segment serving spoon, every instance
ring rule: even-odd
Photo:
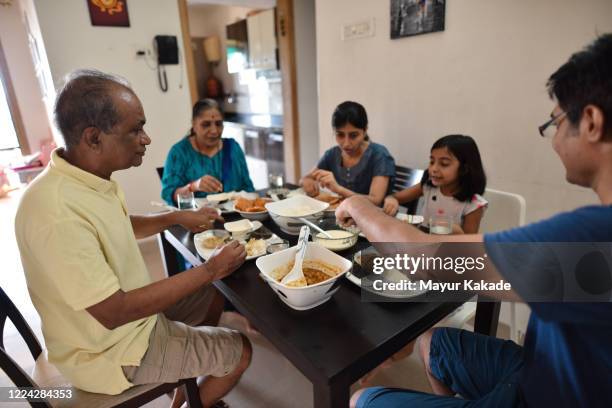
[[[285,285],[290,282],[301,279],[305,279],[302,268],[304,258],[310,233],[310,228],[306,225],[301,227],[297,245],[297,249],[294,264],[292,269],[283,278],[280,283]]]
[[[328,238],[333,238],[328,232],[322,229],[322,228],[303,217],[299,217],[298,220],[299,220],[310,227],[311,227],[318,231]]]

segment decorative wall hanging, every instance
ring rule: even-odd
[[[391,22],[391,37],[392,39],[439,31],[444,31],[445,23],[445,0],[391,0],[390,14]]]
[[[130,26],[127,6],[127,0],[87,0],[92,26],[111,26],[128,27]]]

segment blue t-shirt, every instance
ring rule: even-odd
[[[250,178],[244,153],[236,141],[229,138],[223,138],[223,148],[211,158],[194,150],[188,138],[184,138],[171,147],[165,163],[162,181],[162,197],[169,205],[174,205],[174,193],[176,189],[196,180],[205,175],[211,175],[223,183],[223,191],[254,191],[253,183]],[[208,193],[196,192],[195,197],[205,197]]]
[[[610,258],[610,244],[612,240],[612,206],[588,206],[570,212],[557,215],[549,219],[520,228],[492,234],[486,234],[484,238],[487,251],[493,262],[505,279],[510,282],[519,295],[526,299],[530,296],[527,282],[543,281],[554,284],[556,271],[550,269],[564,269],[558,244],[551,244],[552,251],[544,247],[523,253],[520,261],[498,249],[505,243],[582,243],[607,243],[593,245],[607,248],[607,259],[594,268],[588,266],[578,272],[597,275],[604,284],[601,295],[609,301],[596,303],[576,302],[571,303],[549,302],[528,302],[532,312],[527,330],[524,347],[524,365],[522,369],[520,386],[524,399],[529,406],[570,407],[612,407],[612,304],[609,300],[611,296],[612,262]],[[576,279],[580,280],[579,274],[574,272]],[[566,279],[566,287],[561,290],[569,290]],[[556,263],[557,268],[549,268]],[[539,269],[539,265],[548,266]]]
[[[393,158],[385,146],[371,142],[357,164],[351,167],[343,167],[340,147],[336,146],[327,150],[317,164],[318,169],[326,170],[332,172],[338,184],[358,194],[369,194],[372,180],[376,176],[386,176],[390,178],[389,181],[388,194],[391,190],[395,173],[395,163]]]

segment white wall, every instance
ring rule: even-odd
[[[0,6],[0,38],[7,63],[10,77],[5,79],[11,82],[17,101],[17,105],[21,115],[25,133],[31,152],[39,151],[41,143],[52,138],[52,134],[49,117],[45,103],[45,93],[39,83],[29,43],[34,44],[34,39],[38,44],[39,50],[39,72],[41,76],[45,75],[44,68],[47,63],[36,15],[32,6],[32,0],[19,0],[13,2],[11,6]]]
[[[296,52],[298,109],[301,174],[307,174],[318,160],[319,154],[318,119],[317,59],[316,50],[315,5],[315,0],[294,0],[295,44]]]
[[[446,1],[446,31],[395,40],[390,39],[390,2],[365,0],[316,0],[317,64],[319,80],[319,127],[320,153],[334,143],[329,123],[333,108],[342,100],[351,99],[364,103],[370,119],[370,133],[375,141],[385,144],[395,156],[397,163],[414,167],[426,167],[430,146],[438,137],[452,132],[473,135],[479,144],[491,187],[523,194],[527,201],[527,218],[533,220],[597,200],[593,193],[566,183],[562,166],[547,141],[540,138],[536,128],[547,119],[553,106],[545,91],[547,77],[573,53],[592,40],[596,33],[612,32],[612,2],[608,0],[580,0],[502,1],[478,0]],[[340,38],[341,25],[375,18],[376,30],[374,37],[345,41]]]
[[[184,64],[166,67],[169,89],[165,94],[159,89],[156,71],[148,67],[145,60],[136,56],[136,49],[152,48],[153,37],[158,34],[177,36],[182,60],[183,56],[180,20],[177,0],[131,0],[128,4],[130,27],[95,27],[91,25],[86,1],[66,0],[35,0],[36,7],[55,84],[59,86],[64,75],[77,68],[93,68],[121,75],[129,81],[142,102],[147,119],[145,129],[152,139],[142,166],[116,173],[115,177],[125,191],[130,212],[147,212],[153,210],[149,204],[151,200],[160,201],[161,186],[154,167],[163,165],[170,147],[186,133],[190,126],[191,101]],[[153,59],[148,64],[154,66]]]

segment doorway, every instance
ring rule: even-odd
[[[293,0],[179,0],[185,51],[187,67],[192,101],[208,96],[210,76],[218,78],[222,85],[223,93],[220,99],[226,114],[225,136],[235,138],[245,151],[254,183],[258,187],[267,187],[268,174],[282,172],[288,182],[297,182],[302,174],[301,166],[299,124],[297,96],[297,79],[293,13]],[[231,36],[240,31],[243,24],[249,36],[248,68],[236,71],[228,65],[228,60],[235,48]],[[218,61],[210,61],[205,42],[209,37],[216,37],[221,49],[213,55]],[[231,58],[235,62],[241,59]]]

